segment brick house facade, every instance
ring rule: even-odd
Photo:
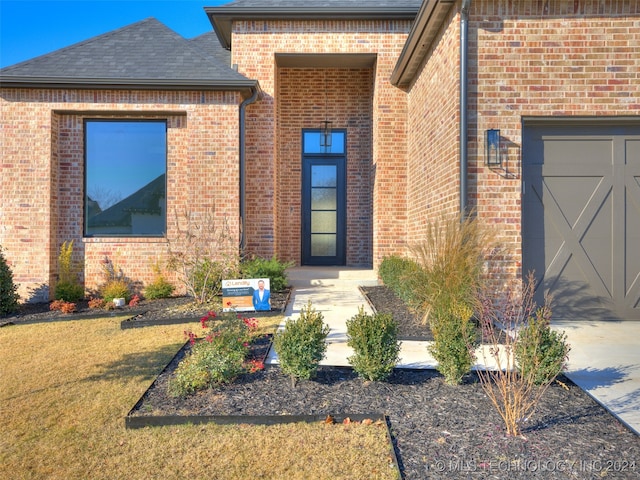
[[[167,211],[216,209],[232,226],[234,250],[241,243],[244,252],[307,264],[305,219],[311,214],[305,202],[305,161],[316,161],[303,151],[304,132],[318,131],[325,119],[345,135],[344,265],[377,267],[386,255],[406,253],[406,247],[423,239],[427,219],[472,208],[485,222],[496,225],[504,249],[503,278],[518,278],[533,266],[554,271],[553,249],[565,255],[551,231],[558,222],[548,214],[555,178],[533,166],[569,158],[594,141],[624,142],[627,153],[615,175],[627,178],[623,241],[614,234],[611,245],[626,244],[624,258],[611,260],[624,277],[621,281],[607,278],[607,254],[589,250],[600,241],[586,232],[574,243],[564,232],[564,242],[576,244],[568,259],[593,258],[594,275],[587,280],[593,290],[602,276],[605,290],[625,289],[614,316],[640,319],[640,268],[629,248],[640,228],[640,202],[637,197],[640,133],[640,3],[633,0],[609,2],[554,0],[403,0],[392,3],[378,1],[276,2],[237,0],[221,7],[205,8],[220,44],[207,53],[226,60],[226,70],[213,79],[178,78],[167,90],[153,73],[121,89],[108,77],[102,85],[82,85],[38,72],[39,59],[0,70],[2,117],[2,157],[0,241],[25,299],[55,282],[57,252],[62,241],[75,239],[87,289],[97,286],[101,258],[116,256],[129,277],[146,284],[152,276],[149,259],[163,259],[175,230],[168,217],[166,238],[83,237],[83,118],[101,116],[117,118],[142,117],[167,119]],[[503,163],[498,168],[485,166],[485,131],[499,128]],[[558,141],[573,142],[568,154],[548,159]],[[603,220],[594,213],[594,223],[619,223],[614,208],[604,203],[611,215]],[[576,275],[585,268],[567,259],[562,275]],[[576,176],[562,180],[560,191],[589,180]],[[559,208],[567,218],[580,215],[558,200]],[[56,52],[42,58],[54,62],[61,57]]]

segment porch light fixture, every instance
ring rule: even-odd
[[[486,131],[486,143],[485,165],[492,167],[500,167],[502,163],[501,154],[501,138],[499,129],[490,129]]]
[[[320,143],[321,147],[329,148],[332,144],[332,130],[331,126],[332,122],[325,119],[323,125],[320,136]]]
[[[332,130],[331,126],[332,122],[328,120],[327,114],[328,110],[328,97],[327,92],[326,71],[324,71],[323,74],[324,89],[325,101],[325,119],[323,122],[323,126],[320,133],[320,146],[324,148],[330,148],[332,144]]]

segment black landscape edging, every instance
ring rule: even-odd
[[[199,425],[211,423],[219,425],[235,425],[240,424],[269,426],[302,422],[309,423],[324,423],[347,424],[353,422],[362,422],[366,420],[383,422],[386,431],[386,435],[393,464],[397,474],[397,478],[402,478],[398,459],[390,429],[389,421],[386,415],[379,413],[359,414],[323,415],[316,414],[312,415],[191,415],[181,416],[177,415],[155,416],[130,416],[130,411],[125,420],[125,429],[137,429],[141,428],[183,425]]]
[[[200,320],[200,316],[190,317],[180,317],[159,319],[139,320],[135,320],[135,317],[149,312],[139,312],[126,319],[121,322],[121,328],[122,330],[126,329],[139,328],[150,326],[170,325],[186,323],[197,322]],[[253,317],[258,318],[283,315],[290,300],[292,289],[290,289],[283,307],[280,309],[267,312],[245,312]]]
[[[199,317],[180,317],[159,319],[139,320],[134,320],[135,316],[129,318],[122,321],[120,325],[121,330],[127,329],[147,327],[148,326],[170,325],[186,323],[197,322],[199,321]]]
[[[125,429],[136,429],[149,427],[183,425],[197,425],[211,423],[222,425],[242,424],[259,425],[274,425],[303,422],[310,423],[319,422],[336,423],[361,422],[365,420],[380,421],[384,423],[388,443],[393,464],[397,474],[397,478],[402,478],[400,466],[391,431],[390,422],[387,416],[381,413],[328,415],[324,414],[306,415],[187,415],[183,416],[175,415],[158,415],[152,416],[132,415],[142,404],[148,391],[154,387],[157,379],[170,368],[176,358],[183,353],[183,349],[191,342],[187,341],[168,362],[152,383],[141,396],[125,417]],[[265,351],[262,361],[265,361],[272,346],[273,335],[268,335],[270,339],[270,345]]]
[[[51,318],[44,320],[26,320],[19,322],[22,324],[30,324],[69,321],[82,320],[91,320],[95,319],[121,317],[124,315],[131,315],[130,319],[145,312],[140,310],[132,311],[124,311],[117,308],[114,310],[101,310],[100,313],[73,313],[63,314],[58,317]]]

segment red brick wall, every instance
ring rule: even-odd
[[[501,237],[516,261],[504,266],[512,275],[519,275],[522,252],[521,225],[521,194],[522,118],[530,116],[607,116],[640,114],[640,50],[640,1],[599,2],[587,1],[551,1],[498,2],[473,1],[470,24],[471,51],[476,52],[469,77],[472,84],[470,107],[473,113],[470,122],[470,142],[476,148],[470,149],[471,171],[475,178],[471,197],[480,215],[496,225]],[[484,131],[490,128],[500,128],[506,162],[504,171],[493,171],[484,166]]]
[[[341,85],[328,85],[329,92],[364,98],[344,100],[343,110],[354,108],[362,109],[365,101],[370,102],[371,120],[371,170],[353,186],[359,189],[368,175],[373,184],[373,224],[367,238],[358,238],[364,227],[354,226],[356,232],[349,232],[348,260],[349,264],[376,263],[385,254],[405,242],[406,197],[401,191],[406,179],[406,95],[389,84],[389,79],[410,28],[410,22],[404,21],[267,21],[235,22],[232,40],[232,63],[237,64],[240,73],[258,80],[265,96],[247,109],[247,250],[260,255],[273,255],[300,262],[300,227],[299,200],[290,197],[294,193],[283,188],[291,179],[285,165],[290,165],[289,150],[289,138],[280,133],[279,128],[294,129],[291,121],[286,125],[279,124],[288,114],[279,97],[281,87],[277,82],[286,80],[278,72],[275,53],[365,53],[378,55],[370,87],[363,91],[352,89],[361,80],[353,79],[346,89]],[[324,106],[324,94],[317,95],[316,111],[310,113],[298,127],[298,131],[312,117],[320,115]],[[334,80],[342,81],[340,73],[336,71]],[[300,155],[295,154],[293,160],[299,164]],[[359,209],[369,200],[360,200]],[[280,149],[279,140],[285,141]],[[296,192],[301,191],[298,183]]]
[[[499,239],[507,248],[503,271],[512,278],[521,275],[521,187],[522,129],[523,117],[627,116],[640,114],[640,20],[640,1],[604,2],[582,1],[490,1],[474,0],[471,5],[469,25],[469,202],[486,222],[496,225]],[[409,241],[419,241],[426,211],[429,217],[440,212],[454,211],[458,201],[457,138],[458,87],[457,82],[459,12],[454,8],[419,76],[409,93]],[[501,129],[505,164],[502,170],[492,170],[484,166],[484,131],[491,128]]]
[[[168,121],[167,201],[168,223],[167,238],[176,243],[175,213],[190,212],[195,222],[203,224],[208,211],[214,208],[218,221],[227,220],[230,227],[231,240],[225,248],[236,252],[239,238],[238,211],[238,106],[241,100],[238,94],[221,92],[162,92],[6,89],[1,90],[2,174],[0,178],[0,242],[11,265],[23,299],[42,300],[48,296],[47,287],[56,280],[58,250],[63,241],[74,240],[75,257],[84,264],[84,278],[86,289],[95,289],[101,281],[101,262],[106,256],[119,265],[130,279],[142,286],[153,278],[152,263],[167,259],[168,239],[152,238],[82,238],[84,180],[83,118],[162,118]],[[34,295],[39,288],[43,295]]]
[[[429,54],[419,76],[408,93],[408,177],[407,188],[408,202],[407,241],[409,245],[419,243],[425,236],[427,223],[436,219],[442,214],[449,215],[459,213],[459,123],[460,119],[459,110],[459,23],[457,19],[457,10],[453,8],[446,23],[449,28],[443,28],[434,41],[432,50]]]

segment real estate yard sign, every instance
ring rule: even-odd
[[[227,312],[230,311],[270,311],[270,280],[266,278],[264,279],[246,279],[222,280],[222,293],[223,311]]]

